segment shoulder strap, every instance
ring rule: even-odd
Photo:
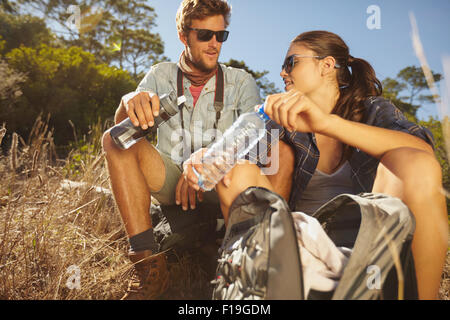
[[[223,71],[219,63],[216,75],[216,86],[215,91],[214,106],[216,113],[216,118],[214,126],[214,129],[217,129],[219,119],[220,119],[222,108],[223,110],[224,104],[224,76]]]
[[[214,102],[214,106],[216,113],[216,117],[214,125],[214,129],[217,129],[218,123],[221,116],[221,112],[224,106],[224,76],[222,68],[219,63],[216,74],[216,84]],[[183,78],[183,74],[182,70],[178,67],[177,76],[177,96],[178,98],[184,95]],[[184,103],[179,105],[182,129],[184,135],[184,126],[183,111]]]
[[[183,73],[182,71],[178,66],[177,77],[177,98],[179,98],[184,95],[183,77]],[[184,102],[179,105],[179,108],[181,123],[183,138],[183,150],[187,150],[186,148],[188,147],[187,144],[184,125],[183,110],[184,106]],[[193,147],[191,143],[191,153],[193,153]]]
[[[216,113],[215,129],[216,129],[221,115],[221,112],[224,106],[224,77],[223,70],[219,64],[216,74],[216,86],[215,91],[214,106]],[[177,97],[180,97],[184,95],[183,78],[183,73],[180,68],[178,68],[177,81]],[[184,103],[179,106],[181,112],[184,105]],[[184,126],[183,122],[181,126]]]
[[[178,98],[184,95],[183,78],[183,73],[179,67],[178,66],[177,81],[177,96]],[[181,111],[184,106],[184,103],[183,103],[179,105],[180,111]]]

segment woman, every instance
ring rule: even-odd
[[[448,231],[445,198],[441,192],[442,180],[441,169],[434,156],[431,136],[428,131],[410,122],[388,101],[381,97],[382,89],[373,69],[365,60],[352,57],[347,46],[339,36],[325,31],[313,31],[300,34],[291,42],[281,73],[288,92],[269,96],[265,103],[265,111],[272,120],[268,126],[281,128],[282,145],[289,144],[294,152],[294,157],[287,151],[286,158],[294,158],[293,165],[292,189],[287,193],[291,209],[310,213],[338,194],[367,192],[382,193],[400,198],[411,210],[416,220],[416,228],[412,246],[415,263],[419,295],[419,299],[436,299],[447,247]],[[228,209],[236,196],[250,186],[260,186],[282,194],[287,192],[279,188],[289,166],[284,153],[280,153],[280,162],[284,170],[278,175],[270,178],[262,175],[258,167],[248,163],[236,166],[216,187],[220,198],[225,222],[228,218]],[[197,179],[190,166],[186,166],[185,174],[191,185],[198,190]],[[201,166],[196,166],[197,171],[201,171]]]

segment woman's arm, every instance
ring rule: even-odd
[[[346,120],[336,115],[325,112],[306,96],[297,91],[291,91],[286,93],[269,96],[266,100],[265,111],[274,121],[291,131],[310,132],[321,134],[333,138],[353,147],[357,148],[380,160],[386,152],[403,147],[408,147],[422,150],[433,155],[433,148],[421,139],[408,133],[368,125],[352,121]]]
[[[432,147],[421,139],[410,134],[402,132],[368,125],[352,121],[346,120],[336,115],[327,115],[327,126],[319,133],[330,137],[340,141],[345,144],[355,147],[380,160],[388,151],[403,147],[409,147],[421,150],[434,155]]]

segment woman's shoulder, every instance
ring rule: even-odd
[[[380,96],[375,97],[370,97],[366,99],[365,104],[367,109],[364,123],[366,124],[393,130],[400,131],[414,135],[422,139],[433,147],[434,143],[434,139],[432,133],[426,128],[421,126],[414,121],[408,119],[398,107],[390,100]]]
[[[363,102],[366,108],[365,123],[371,125],[382,122],[389,122],[397,120],[407,120],[400,109],[396,107],[392,101],[381,96],[370,96]]]
[[[388,99],[382,96],[368,96],[364,102],[364,103],[366,107],[372,109],[388,108],[393,109],[398,109],[391,100]]]

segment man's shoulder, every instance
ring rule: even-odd
[[[173,71],[177,69],[177,63],[171,62],[161,62],[157,64],[156,64],[151,67],[150,71],[157,72],[168,72]]]
[[[227,66],[223,64],[219,64],[224,72],[225,77],[225,81],[228,83],[234,84],[239,83],[245,80],[254,80],[250,73],[243,69]]]

